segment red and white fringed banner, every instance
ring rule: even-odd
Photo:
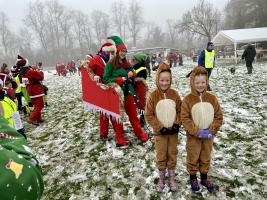
[[[0,133],[0,137],[11,139],[18,139],[14,137],[4,133]]]
[[[102,84],[98,84],[97,82],[93,80],[92,76],[88,70],[84,67],[81,68],[82,82],[82,96],[85,108],[89,110],[102,112],[101,113],[116,119],[116,121],[121,122],[122,120],[121,115],[123,108],[122,109],[123,101],[123,94],[119,86],[117,87],[116,88],[116,84],[106,85]]]

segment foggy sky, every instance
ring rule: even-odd
[[[198,0],[138,0],[143,10],[144,21],[153,21],[160,26],[164,26],[166,19],[180,19],[183,13],[187,12],[189,10],[198,3]],[[0,0],[0,11],[2,11],[6,14],[9,19],[10,25],[10,30],[17,32],[21,26],[24,26],[23,22],[21,21],[25,14],[28,2],[34,2],[37,0]],[[103,11],[111,16],[111,5],[114,0],[59,0],[59,3],[65,6],[69,9],[75,9],[83,11],[85,13],[90,14],[94,10],[98,9]],[[217,9],[223,10],[226,4],[230,0],[209,0]],[[131,0],[123,0],[127,5]]]

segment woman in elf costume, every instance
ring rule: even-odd
[[[115,57],[108,62],[105,67],[104,72],[103,79],[105,83],[116,83],[120,86],[123,91],[124,95],[124,104],[125,110],[128,116],[133,129],[136,135],[141,141],[146,142],[148,139],[148,134],[142,130],[141,125],[138,118],[136,110],[136,106],[134,101],[134,97],[135,93],[133,86],[135,75],[134,71],[127,59],[126,60],[127,49],[120,37],[116,36],[112,36],[108,38],[114,41],[116,45],[117,51]],[[121,123],[120,129],[118,129],[120,133],[116,133],[116,137],[120,136],[124,142],[120,144],[117,143],[118,146],[126,146],[130,143],[124,139],[123,125]]]
[[[0,199],[7,200],[11,199],[22,200],[37,200],[41,198],[44,188],[42,173],[41,169],[37,160],[33,155],[24,137],[20,134],[13,128],[11,126],[6,119],[3,118],[4,113],[2,105],[0,103],[0,169]]]

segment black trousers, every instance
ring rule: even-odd
[[[23,93],[21,92],[19,93],[15,93],[18,103],[18,110],[21,110],[22,106],[22,99]]]
[[[208,81],[211,74],[213,68],[204,68],[207,70],[208,74]],[[212,91],[211,86],[210,88],[210,84],[208,84],[208,88],[207,89],[208,91]]]
[[[251,74],[252,72],[253,67],[252,64],[253,61],[246,61],[246,65],[248,72],[248,74]]]

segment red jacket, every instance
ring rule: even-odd
[[[11,88],[4,87],[4,89],[9,95],[13,101],[17,98],[16,97],[13,89]]]
[[[93,72],[96,75],[100,76],[101,79],[103,79],[103,75],[105,66],[106,64],[104,60],[98,55],[94,56],[94,57],[90,59],[88,66]]]
[[[26,71],[26,72],[22,74],[22,83],[26,82],[26,88],[28,93],[31,99],[32,98],[36,98],[42,96],[44,96],[44,91],[42,83],[39,81],[43,81],[44,77],[44,75],[43,71],[31,69],[31,68],[27,70]]]

